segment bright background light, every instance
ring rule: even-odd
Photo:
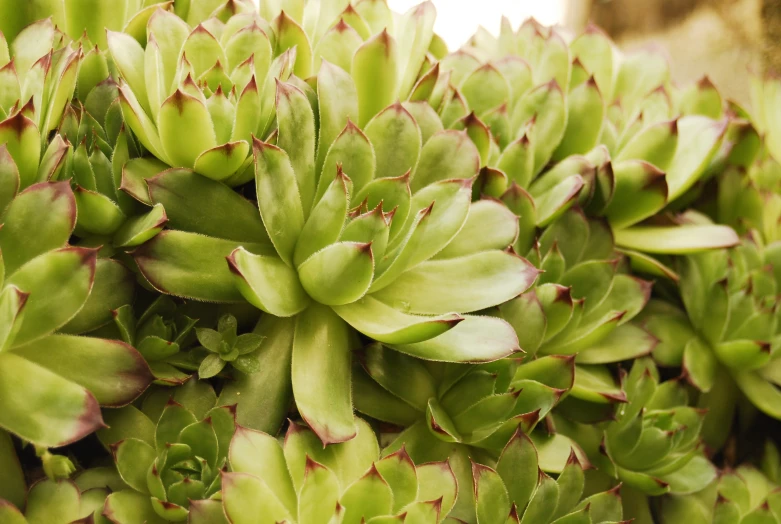
[[[446,42],[450,50],[455,50],[465,43],[481,25],[493,34],[498,34],[502,15],[506,16],[515,29],[527,17],[533,17],[546,26],[564,23],[565,0],[432,0],[437,9],[435,30]],[[388,0],[388,5],[395,11],[401,13],[423,0]]]
[[[556,25],[564,22],[565,4],[566,0],[433,0],[438,12],[434,30],[446,41],[450,50],[458,49],[474,34],[480,25],[493,34],[498,34],[502,15],[506,16],[515,28],[528,17],[534,17],[544,25]],[[389,6],[396,12],[401,13],[424,0],[387,0]],[[254,0],[256,4],[261,0]]]

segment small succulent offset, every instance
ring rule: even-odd
[[[193,368],[194,363],[191,359],[183,357],[179,352],[193,342],[192,332],[197,321],[180,312],[175,301],[169,296],[159,296],[136,318],[132,305],[124,305],[113,311],[113,319],[121,338],[127,343],[137,348],[147,361],[158,384],[182,385],[190,376],[183,369],[188,370]]]
[[[458,487],[455,477],[447,462],[434,462],[416,466],[404,449],[380,459],[380,450],[372,428],[364,421],[357,419],[357,437],[347,442],[323,447],[317,435],[308,428],[292,423],[281,445],[277,439],[265,433],[238,427],[230,448],[230,472],[223,475],[222,503],[227,520],[214,520],[236,524],[310,523],[377,524],[391,523],[436,524],[445,521],[456,498]]]
[[[265,337],[254,333],[245,333],[237,336],[237,320],[232,314],[224,314],[218,321],[217,330],[206,328],[195,328],[196,335],[203,348],[209,352],[201,362],[198,372],[200,378],[210,378],[221,372],[228,363],[239,371],[248,375],[258,371],[260,363],[255,354],[260,347]]]
[[[219,497],[222,473],[227,463],[228,449],[235,427],[235,407],[213,407],[217,397],[209,385],[192,381],[180,395],[183,405],[170,397],[165,403],[168,388],[152,392],[145,398],[141,410],[129,405],[111,416],[112,427],[101,431],[100,436],[103,443],[111,448],[119,474],[129,488],[109,495],[105,502],[104,514],[115,524],[135,524],[139,522],[178,522],[187,520],[191,509],[200,507],[215,497]],[[212,522],[191,516],[189,522]]]

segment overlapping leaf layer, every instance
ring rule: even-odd
[[[723,98],[707,78],[692,86],[674,86],[665,57],[648,49],[624,55],[595,27],[571,39],[530,19],[515,29],[505,20],[497,37],[481,30],[453,53],[433,30],[436,11],[430,1],[397,15],[381,0],[190,0],[37,0],[25,8],[0,0],[0,379],[0,522],[14,524],[271,523],[326,524],[557,524],[685,522],[754,523],[781,522],[781,464],[773,430],[781,416],[781,232],[781,140],[779,79],[753,79],[751,111]]]

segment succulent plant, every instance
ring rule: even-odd
[[[531,441],[519,430],[507,444],[496,462],[495,468],[472,462],[474,483],[475,517],[467,522],[512,524],[526,522],[563,524],[573,522],[607,523],[621,521],[623,513],[620,495],[617,488],[594,494],[581,499],[586,481],[583,468],[573,451],[562,470],[555,479],[538,468],[536,451]]]
[[[659,381],[658,371],[650,357],[635,359],[631,370],[622,381],[627,401],[619,407],[614,420],[592,425],[574,422],[564,416],[554,416],[553,425],[556,430],[570,437],[584,449],[597,469],[595,476],[608,484],[614,483],[606,477],[611,477],[623,483],[623,492],[632,502],[628,517],[642,516],[648,504],[647,497],[666,493],[681,494],[695,493],[706,487],[716,476],[715,468],[703,453],[699,435],[705,412],[688,405],[688,395],[680,380]]]
[[[467,520],[474,516],[471,459],[483,462],[495,460],[516,431],[530,432],[572,387],[574,363],[571,357],[546,357],[521,365],[519,360],[507,359],[479,366],[421,361],[391,350],[379,344],[371,344],[360,358],[362,366],[354,371],[355,402],[357,410],[375,419],[404,428],[383,452],[388,453],[404,448],[416,463],[449,460],[461,488],[453,516]],[[543,456],[541,466],[547,470],[560,472],[569,454],[568,447],[565,456]]]
[[[188,374],[180,368],[195,369],[196,363],[186,358],[181,358],[180,350],[191,343],[193,330],[197,320],[189,317],[178,310],[177,305],[169,296],[159,296],[136,318],[132,305],[124,305],[114,311],[114,321],[121,337],[125,342],[136,347],[147,361],[158,384],[182,385],[189,378]]]
[[[79,333],[82,327],[90,327],[110,321],[110,310],[116,302],[128,298],[120,293],[107,292],[100,283],[96,285],[97,275],[123,274],[126,270],[114,261],[97,259],[96,251],[67,245],[75,224],[76,208],[74,196],[66,182],[36,184],[15,195],[20,180],[7,172],[3,179],[5,187],[0,246],[3,256],[4,277],[1,297],[3,316],[2,351],[0,355],[0,372],[3,389],[0,426],[39,446],[56,447],[77,440],[102,426],[99,405],[120,406],[128,403],[144,391],[151,379],[149,368],[135,349],[120,341],[97,338],[78,337],[68,333]],[[33,239],[29,234],[31,228],[39,232]],[[51,402],[52,395],[56,395],[58,402]],[[43,216],[39,209],[48,209]]]
[[[294,523],[341,522],[347,524],[395,522],[436,524],[445,520],[456,498],[458,487],[455,477],[447,462],[434,462],[415,466],[404,449],[380,459],[378,443],[371,427],[358,418],[356,437],[348,442],[323,447],[317,435],[307,427],[291,423],[282,445],[276,438],[264,433],[238,427],[230,448],[230,472],[223,475],[222,505],[228,522],[239,524],[273,523],[282,521]]]
[[[691,85],[675,86],[665,56],[649,48],[624,54],[596,27],[571,39],[530,19],[515,29],[505,19],[497,36],[481,30],[452,54],[433,30],[436,11],[430,1],[397,15],[381,0],[181,0],[36,0],[26,5],[0,0],[0,325],[0,519],[13,524],[297,523],[520,524],[707,522],[750,524],[781,521],[781,455],[772,443],[757,446],[781,417],[778,319],[781,170],[780,79],[753,78],[750,110],[723,97],[707,77]]]
[[[776,298],[778,281],[775,270],[778,248],[777,244],[763,245],[755,235],[729,252],[715,251],[687,257],[681,260],[679,287],[686,314],[667,304],[657,304],[642,316],[641,322],[663,342],[656,356],[664,365],[682,365],[686,379],[702,393],[698,404],[709,409],[702,434],[709,445],[717,449],[725,444],[741,392],[760,410],[776,418],[781,417],[777,408],[778,380],[774,373],[778,343]]]
[[[112,490],[121,489],[125,485],[115,472],[107,468],[97,468],[83,472],[73,481],[44,479],[33,484],[27,494],[24,512],[0,498],[0,522],[11,524],[88,524],[111,524],[110,520],[103,516],[103,506],[106,498]]]
[[[736,244],[737,238],[730,227],[670,221],[659,223],[640,223],[671,206],[702,178],[719,155],[728,156],[735,144],[722,140],[729,127],[722,113],[722,100],[713,86],[678,91],[670,87],[669,66],[662,54],[645,51],[622,57],[605,34],[592,26],[568,45],[557,31],[529,20],[514,32],[505,21],[498,37],[480,31],[464,48],[442,59],[427,75],[428,85],[442,80],[450,87],[441,102],[438,90],[418,92],[445,116],[458,115],[447,126],[465,127],[482,152],[484,187],[493,197],[523,202],[522,232],[532,226],[544,227],[578,201],[593,215],[606,217],[614,231],[616,243],[641,263],[656,265],[645,253],[682,253]],[[741,135],[744,126],[730,123],[730,137]]]
[[[630,322],[645,306],[650,297],[652,283],[628,274],[626,258],[615,249],[610,228],[604,220],[588,219],[578,207],[572,207],[564,213],[543,231],[527,256],[543,271],[533,289],[499,306],[497,313],[514,327],[528,359],[536,355],[576,355],[575,381],[561,407],[585,421],[590,417],[610,417],[617,403],[625,401],[625,396],[607,365],[649,354],[657,344],[656,339],[640,327]]]
[[[496,305],[527,289],[538,273],[526,260],[504,251],[513,241],[517,230],[515,218],[497,205],[481,213],[471,213],[471,186],[478,167],[474,162],[446,178],[436,171],[436,159],[463,143],[463,139],[443,131],[438,145],[433,138],[423,146],[418,121],[400,103],[389,106],[373,117],[362,132],[350,119],[358,116],[363,94],[356,86],[361,82],[338,67],[323,62],[318,77],[319,132],[305,87],[277,81],[276,110],[281,127],[274,138],[276,145],[254,139],[254,167],[257,207],[223,184],[187,170],[171,169],[147,180],[151,201],[164,205],[171,227],[133,252],[140,271],[155,288],[171,294],[201,300],[223,302],[246,301],[280,319],[268,321],[267,346],[292,357],[292,386],[299,412],[325,442],[340,442],[354,435],[349,383],[350,349],[354,347],[355,330],[409,354],[434,360],[479,361],[498,359],[517,350],[516,338],[507,324],[496,318],[460,315]],[[327,155],[315,141],[333,140]],[[324,355],[318,348],[324,336],[330,350]],[[502,226],[488,235],[482,233],[497,223]],[[235,210],[229,218],[219,211],[223,208]],[[462,282],[457,289],[449,285],[454,279]],[[327,397],[315,392],[321,388],[330,392]],[[213,220],[200,219],[206,212]],[[188,257],[198,251],[199,260]]]
[[[692,522],[732,523],[740,524],[754,522],[781,523],[781,491],[776,483],[767,478],[760,470],[750,465],[742,465],[733,470],[725,471],[706,488],[698,493],[682,496],[672,496],[663,500],[660,513],[665,522],[687,521]]]
[[[210,17],[208,26],[202,24],[193,29],[173,13],[158,8],[148,20],[146,47],[125,33],[108,32],[109,50],[123,81],[119,88],[122,111],[125,121],[146,150],[169,166],[189,168],[207,177],[235,184],[251,180],[253,175],[249,159],[252,136],[267,137],[273,124],[275,79],[286,80],[295,59],[295,49],[274,58],[270,30],[258,16],[246,13],[231,17],[227,24]],[[181,141],[181,128],[189,128],[192,132],[186,141]]]
[[[235,407],[214,407],[216,396],[211,386],[193,379],[178,396],[182,403],[167,395],[169,390],[165,389],[152,392],[145,398],[141,409],[130,405],[112,414],[111,427],[100,432],[101,442],[110,446],[119,474],[129,488],[109,495],[105,503],[104,513],[114,524],[135,524],[139,522],[178,522],[187,520],[191,507],[200,507],[194,501],[208,501],[220,492],[221,472],[226,466],[228,447],[234,432]],[[198,522],[197,517],[192,516],[189,522]]]

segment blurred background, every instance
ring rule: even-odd
[[[744,104],[748,99],[747,73],[751,70],[760,70],[766,65],[781,73],[781,0],[483,0],[475,1],[453,0],[433,0],[438,12],[436,30],[445,40],[451,50],[459,48],[480,25],[496,35],[499,29],[501,16],[506,16],[515,28],[530,15],[545,25],[558,25],[571,34],[579,34],[589,22],[601,26],[625,51],[653,44],[662,47],[670,58],[674,80],[683,83],[699,80],[706,72],[724,95]],[[387,0],[394,10],[401,13],[420,0]]]
[[[674,80],[680,84],[700,80],[706,72],[724,95],[743,104],[748,102],[748,72],[766,70],[781,72],[781,0],[432,0],[438,12],[435,29],[446,41],[450,50],[459,49],[480,26],[495,34],[499,31],[501,17],[506,16],[515,28],[529,16],[546,25],[557,25],[572,36],[578,35],[590,22],[600,26],[625,50],[651,45],[663,47],[670,59]],[[403,12],[423,0],[386,0],[394,11]]]

